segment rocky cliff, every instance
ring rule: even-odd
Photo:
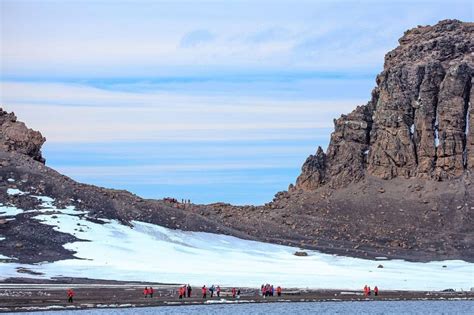
[[[332,133],[330,143],[326,153],[319,147],[315,156],[310,156],[304,164],[296,183],[296,189],[313,190],[327,184],[334,188],[346,186],[369,175],[384,179],[392,179],[396,177],[409,178],[413,177],[443,180],[459,177],[474,167],[474,131],[468,127],[474,118],[470,105],[474,97],[472,89],[472,78],[474,71],[474,23],[464,23],[454,20],[445,20],[434,26],[420,27],[407,31],[399,41],[400,45],[385,56],[384,69],[377,77],[371,100],[365,105],[357,107],[352,113],[342,116],[334,122],[336,130]]]
[[[41,147],[46,140],[41,134],[40,132],[28,129],[24,123],[17,121],[17,118],[14,113],[7,113],[0,108],[0,149],[8,151],[13,151],[27,155],[40,162],[44,163],[45,161],[41,153]]]

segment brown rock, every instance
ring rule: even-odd
[[[18,122],[14,113],[7,113],[0,108],[0,149],[8,151],[15,151],[29,156],[38,161],[44,163],[45,161],[41,154],[41,146],[46,140],[41,134],[40,132],[27,128],[23,122]]]
[[[407,31],[399,41],[401,45],[387,54],[385,58],[384,70],[377,77],[377,84],[367,105],[357,107],[353,112],[334,121],[335,128],[326,154],[320,147],[315,156],[310,156],[303,165],[301,175],[297,178],[296,189],[313,190],[325,185],[336,188],[346,186],[351,183],[359,181],[369,175],[384,179],[417,177],[441,180],[462,176],[466,168],[474,166],[474,128],[468,128],[470,122],[474,125],[474,117],[471,117],[470,102],[474,97],[472,86],[472,78],[474,71],[474,24],[461,22],[456,20],[445,20],[433,26],[426,26]]]

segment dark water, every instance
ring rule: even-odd
[[[215,305],[175,306],[119,309],[97,309],[74,311],[55,311],[28,313],[15,313],[18,314],[45,314],[52,315],[56,314],[81,315],[89,314],[94,315],[111,314],[116,315],[120,314],[129,315],[135,314],[140,315],[163,314],[246,314],[260,314],[264,315],[285,314],[398,314],[474,314],[474,301],[369,301],[367,302],[335,302],[271,303],[223,304]]]

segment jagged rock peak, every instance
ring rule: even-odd
[[[41,147],[46,140],[41,134],[40,132],[27,128],[25,124],[22,122],[17,121],[17,118],[13,112],[9,113],[0,108],[0,150],[9,151],[13,151],[30,156],[32,158],[40,162],[45,163],[45,160],[42,156],[41,151]]]
[[[417,177],[443,180],[458,177],[474,167],[474,128],[468,128],[474,124],[474,116],[471,112],[474,96],[472,85],[474,69],[474,23],[466,23],[456,20],[444,20],[433,26],[422,26],[407,31],[399,41],[400,45],[385,56],[384,69],[377,77],[371,100],[365,105],[357,107],[353,112],[334,121],[335,127],[327,152],[321,152],[306,159],[296,183],[296,189],[311,190],[327,184],[335,188],[345,186],[352,182],[358,181],[368,174],[384,179]]]

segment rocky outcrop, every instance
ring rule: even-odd
[[[459,177],[467,170],[473,167],[474,159],[474,136],[469,128],[471,118],[472,80],[474,69],[474,23],[465,23],[455,20],[444,20],[433,26],[419,27],[406,32],[399,41],[400,46],[387,54],[385,58],[384,70],[377,77],[377,85],[373,92],[371,101],[366,106],[360,106],[350,114],[342,116],[335,121],[335,130],[332,134],[327,153],[318,149],[318,154],[309,157],[303,166],[302,173],[297,180],[295,189],[312,190],[327,184],[331,187],[342,187],[364,178],[367,174],[384,179],[399,177],[409,178],[414,177],[442,180]]]
[[[25,124],[22,122],[17,121],[17,117],[12,113],[8,113],[0,108],[0,149],[7,151],[13,151],[30,156],[32,158],[43,163],[46,161],[42,156],[41,151],[41,147],[46,140],[41,134],[40,132],[27,128]]]

